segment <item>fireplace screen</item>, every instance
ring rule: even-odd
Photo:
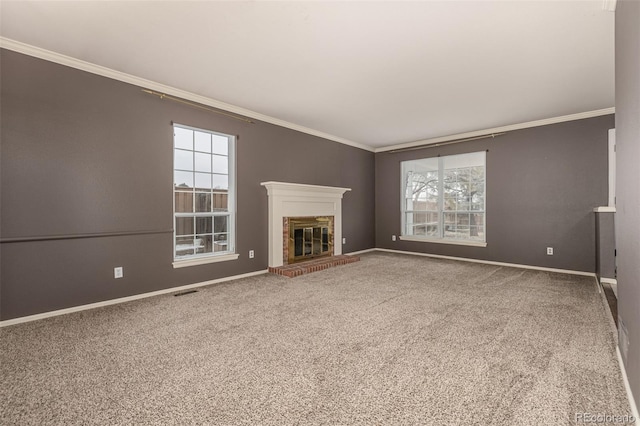
[[[333,254],[333,217],[300,217],[298,218],[288,218],[288,235],[286,248],[288,252],[286,257],[289,264],[295,262],[325,256],[329,256]]]

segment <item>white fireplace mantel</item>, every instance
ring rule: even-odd
[[[342,232],[341,203],[344,193],[352,189],[346,188],[269,181],[260,183],[266,188],[268,196],[269,226],[269,267],[283,266],[283,218],[288,217],[323,216],[334,216],[334,255],[342,254]]]

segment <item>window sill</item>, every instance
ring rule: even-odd
[[[239,254],[236,253],[232,254],[213,256],[197,258],[193,259],[177,260],[173,262],[173,268],[180,268],[200,265],[221,262],[226,261],[235,260],[239,258]]]
[[[413,236],[400,236],[399,239],[405,241],[410,241],[430,243],[444,244],[457,245],[469,246],[480,247],[486,247],[488,243],[477,241],[460,241],[448,239],[434,239],[425,237]]]

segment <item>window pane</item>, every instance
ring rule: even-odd
[[[211,193],[195,193],[195,212],[211,212]]]
[[[222,251],[227,251],[228,249],[228,234],[224,233],[225,234],[214,234],[214,240],[213,247],[215,252]]]
[[[227,233],[228,231],[228,217],[226,216],[215,216],[214,219],[214,233]]]
[[[175,192],[175,211],[180,213],[185,212],[193,212],[193,193],[187,192]]]
[[[438,236],[438,213],[434,212],[411,212],[406,214],[406,229],[407,235]]]
[[[484,226],[484,214],[477,213],[470,215],[470,239],[485,241]]]
[[[457,214],[456,217],[456,225],[459,227],[464,227],[469,225],[470,219],[470,215],[468,214]]]
[[[225,156],[215,155],[213,157],[213,171],[217,173],[226,174],[228,173],[228,157]]]
[[[469,239],[470,233],[470,216],[474,216],[467,213],[450,213],[445,216],[445,238],[458,239]]]
[[[211,172],[211,155],[207,154],[199,153],[195,153],[195,169],[196,171],[207,172]]]
[[[403,163],[403,169],[410,169],[406,175],[406,191],[405,198],[418,202],[420,201],[424,202],[428,201],[437,203],[438,189],[437,159],[416,160],[419,162],[408,162],[408,166]],[[435,165],[436,171],[429,171]]]
[[[196,235],[195,242],[196,242],[195,247],[197,254],[208,253],[214,252],[213,251],[212,235]]]
[[[176,227],[175,232],[177,236],[188,235],[194,235],[194,217],[176,217]]]
[[[228,189],[228,175],[213,174],[213,188],[216,189]]]
[[[216,192],[217,193],[213,193],[213,211],[227,211],[228,209],[228,193],[224,193]]]
[[[189,170],[189,171],[193,170],[193,152],[177,149],[174,152],[174,169]]]
[[[213,140],[213,151],[215,154],[228,155],[228,138],[223,136],[213,134],[212,136]]]
[[[176,249],[175,257],[181,257],[191,255],[193,255],[195,247],[194,244],[194,237],[176,237],[176,242],[175,251]]]
[[[196,220],[196,233],[199,234],[211,234],[212,232],[212,226],[213,218],[211,217],[197,217]]]
[[[466,197],[463,198],[458,200],[457,206],[457,210],[460,211],[467,211],[470,209],[470,205],[466,198]]]
[[[174,138],[175,148],[187,149],[188,150],[193,150],[193,130],[186,129],[179,127],[174,127]]]
[[[197,131],[195,131],[195,150],[210,153],[211,151],[211,134],[206,133]]]
[[[211,174],[205,173],[195,173],[195,188],[199,190],[211,190]]]
[[[450,194],[446,194],[444,198],[444,202],[443,206],[445,211],[453,211],[457,210],[457,198],[453,195],[449,193]]]
[[[174,184],[177,189],[184,189],[193,188],[194,183],[193,172],[175,171],[174,174]]]

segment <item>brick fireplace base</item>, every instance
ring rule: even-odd
[[[270,273],[281,275],[291,278],[310,273],[327,269],[332,267],[356,262],[360,260],[360,256],[340,255],[335,255],[337,256],[325,257],[320,259],[307,261],[278,267],[269,267],[268,269]]]

